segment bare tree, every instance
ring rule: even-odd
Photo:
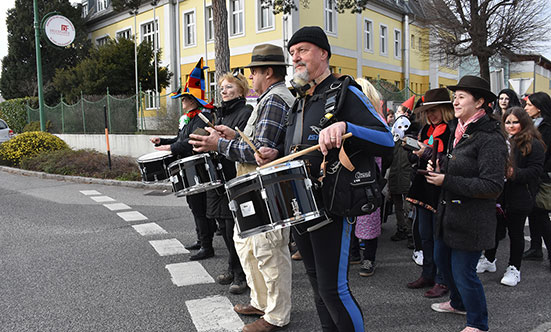
[[[215,38],[214,36],[215,58],[215,81],[218,82],[219,77],[230,70],[230,54],[228,38],[228,28],[227,21],[228,15],[225,0],[212,0],[213,20],[214,30]],[[216,96],[216,100],[221,99]]]
[[[549,39],[548,35],[550,31],[548,23],[549,17],[547,9],[548,1],[524,0],[427,0],[422,2],[426,13],[427,23],[431,29],[431,53],[449,62],[472,56],[478,59],[481,77],[490,80],[490,58],[496,55],[508,56],[519,53],[535,51],[539,43]]]
[[[311,0],[262,0],[262,3],[266,5],[271,5],[275,14],[281,13],[288,14],[293,10],[297,10],[298,8],[296,2],[299,2],[300,5],[305,8],[308,8]],[[366,6],[369,0],[332,0],[334,7],[338,13],[343,13],[345,10],[350,9],[352,13],[361,13]]]

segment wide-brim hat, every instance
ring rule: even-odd
[[[490,89],[490,85],[488,81],[478,76],[467,75],[462,77],[459,81],[457,85],[447,86],[448,89],[452,91],[462,90],[476,92],[480,93],[484,98],[486,103],[490,103],[494,101],[497,97]]]
[[[285,58],[283,50],[281,47],[269,44],[260,44],[262,45],[255,46],[252,52],[251,59],[251,63],[244,67],[246,68],[264,66],[290,66],[285,62]]]
[[[453,109],[453,106],[449,94],[448,90],[445,88],[438,88],[432,89],[427,91],[421,100],[420,106],[416,107],[414,110],[415,113],[419,113],[430,109],[436,106],[441,105],[447,106]]]
[[[171,98],[174,99],[181,98],[184,96],[188,97],[192,97],[200,106],[211,109],[215,107],[213,105],[212,103],[208,103],[205,101],[197,97],[188,91],[181,92],[181,88],[176,91],[170,94]]]

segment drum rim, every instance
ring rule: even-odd
[[[196,194],[215,189],[225,184],[220,180],[216,180],[218,181],[212,181],[207,183],[203,183],[176,191],[174,193],[177,197],[181,197],[189,195]],[[197,189],[192,191],[191,189]],[[173,190],[174,188],[175,190],[174,185],[173,185]],[[174,183],[171,181],[172,185]]]
[[[259,176],[261,174],[257,171],[252,171],[254,172],[247,173],[237,177],[230,180],[225,183],[225,188],[227,189],[231,189],[232,187],[247,181],[251,179]]]
[[[203,154],[199,154],[190,156],[184,158],[178,159],[172,162],[168,165],[168,168],[172,168],[175,165],[187,162],[198,159],[206,158],[206,156],[210,157],[206,159],[210,159],[211,155],[210,153],[201,153]]]
[[[143,155],[137,158],[136,160],[138,163],[149,162],[157,161],[166,159],[167,158],[173,156],[171,152],[169,151],[155,151]],[[142,160],[141,158],[151,154],[155,154],[156,153],[164,153],[166,154],[150,159]]]
[[[263,169],[259,169],[258,172],[262,175],[267,175],[275,173],[279,171],[284,170],[295,168],[299,168],[305,166],[305,164],[303,160],[292,160],[284,163],[279,164]]]

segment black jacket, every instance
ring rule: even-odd
[[[544,120],[537,128],[541,134],[544,142],[546,146],[545,159],[543,169],[544,170],[541,177],[542,181],[549,183],[551,183],[551,122]]]
[[[541,174],[543,170],[544,154],[544,149],[540,141],[533,139],[532,144],[532,152],[526,156],[522,156],[521,152],[514,147],[512,151],[513,157],[513,178],[507,180],[504,187],[502,204],[506,211],[511,211],[529,213],[533,207]]]
[[[223,102],[221,107],[216,109],[216,125],[225,125],[231,128],[239,127],[240,131],[244,129],[252,111],[252,107],[246,104],[246,98],[240,97],[227,102]],[[211,190],[207,191],[207,217],[211,218],[228,219],[233,218],[228,206],[228,199],[223,186],[217,190]],[[218,158],[222,164],[225,181],[228,181],[236,177],[236,171],[235,162],[228,160],[218,153]]]

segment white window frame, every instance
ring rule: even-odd
[[[144,92],[145,106],[146,110],[157,109],[159,108],[159,102],[158,93],[153,90],[148,90]]]
[[[388,26],[384,24],[380,24],[379,27],[379,36],[380,46],[379,44],[380,55],[387,56],[388,54]]]
[[[410,47],[411,49],[415,49],[415,34],[411,34],[410,43]]]
[[[89,11],[88,10],[88,3],[87,1],[82,3],[82,14],[81,12],[82,17],[84,17],[88,16]]]
[[[132,35],[133,37],[132,31],[132,27],[129,27],[116,31],[116,33],[115,35],[117,40],[119,40],[123,34],[124,34],[128,33],[128,37],[124,36],[121,38],[126,38],[130,40],[133,40]]]
[[[262,32],[271,31],[275,30],[275,16],[273,13],[273,7],[271,4],[267,6],[262,4],[262,0],[256,0],[256,32]],[[263,16],[266,12],[267,10],[267,20],[269,21],[269,25],[263,26],[262,25],[263,20]]]
[[[156,47],[158,52],[160,48],[160,42],[159,19],[156,19],[154,23],[154,20],[146,21],[140,24],[140,42],[142,42],[147,39],[148,41],[150,38],[150,36],[153,36],[153,45],[154,49]],[[153,29],[149,32],[144,32],[144,27],[147,25],[151,24],[155,24],[156,22],[157,27],[155,32],[155,25],[153,25]]]
[[[402,33],[400,29],[395,28],[393,31],[393,36],[394,42],[393,40],[394,50],[394,58],[399,59],[403,58],[402,57]]]
[[[191,9],[193,10],[184,11],[182,15],[183,38],[183,46],[184,48],[195,47],[197,44],[197,34],[196,36],[197,28],[197,22],[195,9]],[[186,23],[186,19],[190,14],[194,21],[190,23],[189,26],[190,27],[192,31],[191,31],[193,40],[189,40],[188,33],[187,35],[188,24]]]
[[[364,49],[365,51],[373,53],[373,21],[366,18],[364,18]],[[369,25],[369,30],[368,28]],[[369,48],[368,46],[369,43]]]
[[[208,5],[205,9],[205,21],[207,21],[207,25],[206,38],[207,42],[213,42],[214,40],[214,36],[215,32],[214,31],[213,14],[212,5]],[[210,17],[209,15],[210,12]],[[210,35],[209,33],[210,30]]]
[[[336,36],[337,34],[337,12],[333,0],[323,0],[324,2],[323,8],[324,12],[324,29],[327,34],[330,35]],[[328,25],[329,21],[333,27],[329,27]]]
[[[229,35],[230,37],[243,36],[245,33],[244,2],[244,0],[229,0],[229,6],[228,15],[229,23],[228,21]],[[236,17],[241,24],[241,31],[234,31],[234,26],[233,22]],[[234,5],[236,2],[239,3],[239,9],[235,11]],[[239,27],[239,24],[236,25]]]
[[[108,1],[106,0],[97,0],[96,4],[97,12],[100,12],[106,10],[108,6]]]
[[[108,42],[109,38],[109,35],[107,34],[100,36],[95,39],[95,43],[97,47],[103,46],[104,45]]]
[[[218,89],[217,82],[215,78],[215,71],[209,71],[207,72],[207,76],[209,91],[208,89],[209,94],[205,96],[207,97],[207,100],[214,99],[214,93],[219,90]]]

